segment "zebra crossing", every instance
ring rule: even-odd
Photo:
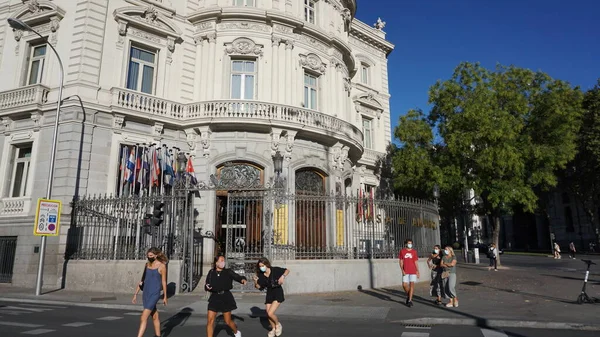
[[[406,326],[407,331],[402,332],[401,337],[433,337],[431,334],[431,327],[418,327]],[[509,337],[505,332],[501,331],[482,328],[475,328],[475,331],[473,331],[473,334],[469,334],[470,337]]]
[[[28,316],[47,313],[58,310],[64,310],[69,308],[66,306],[37,304],[14,303],[0,303],[0,332],[3,326],[13,328],[19,329],[21,335],[42,335],[57,331],[58,327],[70,329],[85,327],[98,323],[114,321],[120,320],[124,318],[123,316],[112,316],[96,317],[87,321],[77,321],[56,323],[52,327],[48,327],[44,324],[36,324],[34,319],[32,319]],[[135,313],[127,313],[124,315],[139,315],[139,311]]]

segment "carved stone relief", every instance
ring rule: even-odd
[[[125,118],[125,116],[124,115],[120,115],[116,114],[114,115],[113,116],[113,126],[114,132],[119,134],[121,133],[124,126]]]
[[[211,138],[212,134],[212,130],[207,126],[206,127],[202,127],[200,130],[201,137],[200,141],[202,146],[203,152],[203,157],[208,158],[210,155]]]
[[[7,117],[2,117],[1,120],[3,127],[4,125],[4,131],[3,129],[4,134],[9,134],[12,129],[13,121],[11,118]]]
[[[184,130],[184,131],[186,135],[186,141],[190,152],[195,152],[196,148],[196,142],[198,134],[197,133],[195,129],[191,128],[187,129]]]
[[[245,22],[229,22],[225,23],[221,23],[217,25],[219,31],[232,30],[248,30],[260,32],[270,33],[271,31],[270,27],[264,24]]]
[[[296,132],[292,131],[287,131],[287,137],[286,135],[287,140],[286,147],[285,155],[284,156],[287,161],[290,161],[292,157],[292,153],[296,134]]]
[[[280,141],[282,130],[276,129],[272,129],[271,134],[271,155],[274,156],[279,150]]]
[[[35,131],[39,131],[41,127],[41,122],[42,116],[40,113],[36,112],[32,112],[30,117],[33,122],[34,125],[33,130]]]
[[[156,122],[153,127],[152,130],[153,138],[154,136],[155,140],[160,140],[162,137],[163,132],[164,128],[164,124]]]
[[[232,55],[232,54],[239,55],[252,55],[263,56],[263,46],[255,43],[250,39],[246,38],[239,38],[235,40],[230,44],[226,44],[226,48],[225,50],[227,54]]]
[[[300,63],[302,67],[308,68],[319,73],[324,74],[327,66],[325,63],[323,63],[320,57],[314,54],[310,54],[306,55],[300,54]]]

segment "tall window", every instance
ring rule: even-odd
[[[128,89],[139,91],[153,95],[156,71],[156,53],[132,46],[130,50],[129,66],[126,85]]]
[[[307,73],[304,73],[304,96],[305,108],[317,110],[318,83],[318,79],[317,77]]]
[[[28,71],[27,84],[29,85],[41,83],[42,79],[45,62],[45,58],[47,46],[46,44],[41,44],[43,45],[32,46],[29,61],[29,67]]]
[[[364,148],[368,149],[372,149],[372,120],[367,118],[363,117],[362,122],[362,129],[364,137]]]
[[[370,68],[367,64],[361,63],[361,81],[363,84],[368,85],[369,83],[369,74]]]
[[[248,60],[232,60],[231,65],[231,99],[254,99],[256,72],[256,62]]]
[[[316,0],[304,0],[304,9],[305,21],[314,24],[315,22]]]
[[[255,5],[255,0],[233,0],[234,6],[243,6],[254,7]]]
[[[28,178],[30,167],[30,162],[32,150],[32,144],[30,143],[15,145],[12,147],[10,164],[12,165],[12,169],[10,173],[10,180],[8,185],[10,190],[8,192],[9,197],[22,197],[26,195],[26,190],[28,182]]]

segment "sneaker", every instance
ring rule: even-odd
[[[446,307],[454,307],[454,306],[453,302],[450,302],[446,304]]]
[[[459,305],[458,306],[458,301],[454,301],[454,307],[458,307]]]
[[[276,327],[275,330],[275,336],[280,336],[282,333],[282,326],[280,322],[279,322]]]
[[[269,331],[267,336],[270,337],[275,337],[275,329],[273,329]]]
[[[498,271],[498,269],[494,269],[494,271]]]
[[[413,302],[411,301],[409,301],[408,306],[411,307],[413,306]]]
[[[241,331],[238,330],[234,335],[236,337],[242,337]]]

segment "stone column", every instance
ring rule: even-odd
[[[292,89],[295,85],[294,73],[293,69],[294,65],[292,63],[292,51],[295,43],[291,40],[287,40],[285,44],[285,65],[286,69],[285,74],[285,104],[292,105],[296,105],[292,101]]]
[[[202,65],[204,61],[203,52],[203,37],[195,37],[196,47],[195,69],[194,78],[194,100],[197,101],[201,100],[201,89],[202,77],[204,74],[203,70]]]
[[[215,97],[216,89],[216,79],[215,75],[216,75],[215,69],[216,67],[215,63],[216,45],[216,32],[211,32],[207,36],[209,42],[208,73],[208,80],[207,87],[208,95],[207,99],[211,100],[217,98]]]
[[[201,45],[201,58],[202,58],[200,66],[201,79],[199,84],[200,86],[200,100],[202,101],[207,100],[208,94],[207,96],[208,86],[208,69],[209,43],[204,37],[200,43]]]
[[[277,47],[278,53],[278,69],[277,78],[278,78],[277,82],[280,88],[278,91],[278,94],[276,102],[281,104],[285,104],[285,93],[286,81],[285,83],[286,76],[285,72],[287,68],[285,61],[285,47],[281,44]]]
[[[327,101],[327,108],[326,112],[334,117],[338,115],[335,105],[335,96],[337,93],[336,88],[336,67],[337,61],[334,59],[332,59],[326,76],[329,85],[328,88],[329,93],[326,93],[328,98]]]
[[[270,100],[273,102],[276,102],[278,98],[279,87],[279,78],[278,80],[279,72],[279,46],[281,39],[277,37],[272,37],[272,56],[271,63],[272,67],[271,86],[271,96]]]

